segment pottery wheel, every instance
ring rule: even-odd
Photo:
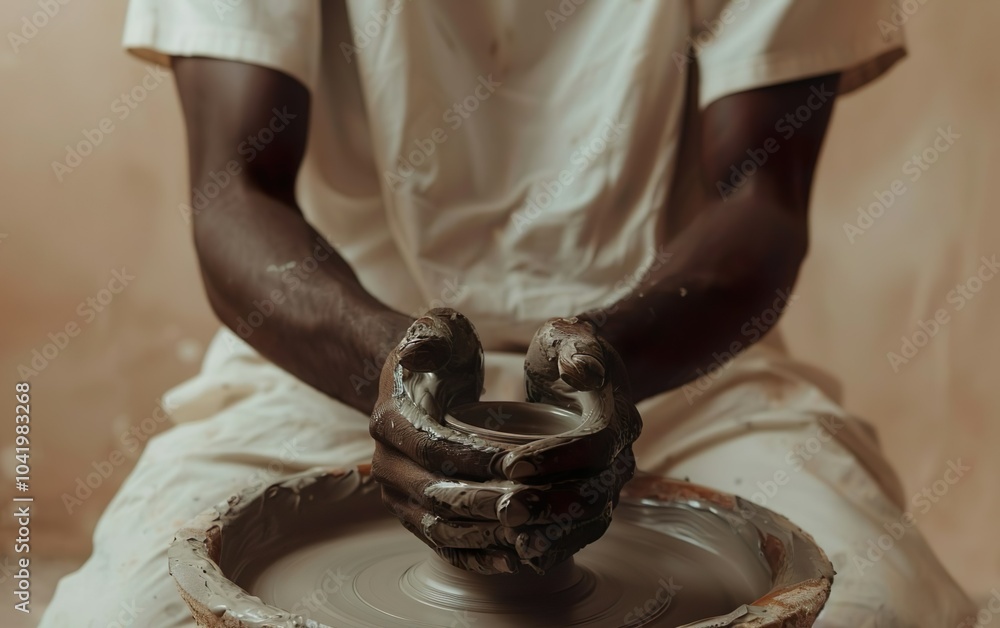
[[[751,602],[769,589],[770,577],[764,564],[744,550],[730,559],[686,540],[624,522],[616,522],[604,537],[555,571],[542,577],[532,574],[508,576],[482,576],[455,568],[435,556],[390,516],[376,523],[344,529],[335,538],[307,545],[270,563],[247,590],[273,606],[291,609],[302,606],[309,618],[333,626],[466,626],[489,627],[540,626],[640,626],[661,618],[657,625],[676,625],[714,614],[725,614],[738,605]],[[749,560],[758,567],[739,570],[732,560]],[[311,601],[309,591],[324,591]]]
[[[807,535],[780,516],[742,500],[701,487],[654,476],[639,475],[624,490],[611,527],[603,537],[545,575],[525,574],[485,576],[454,568],[436,556],[386,512],[366,468],[342,471],[316,469],[265,487],[248,490],[207,511],[179,531],[169,550],[170,571],[199,626],[234,628],[345,628],[444,627],[448,628],[684,626],[731,626],[734,621],[755,627],[809,626],[825,602],[834,573],[828,560]],[[747,603],[760,615],[745,617],[738,613]]]

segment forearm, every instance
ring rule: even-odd
[[[412,319],[385,306],[363,288],[351,268],[324,238],[311,227],[290,200],[275,198],[247,184],[227,190],[226,197],[195,218],[195,242],[208,299],[220,320],[268,359],[313,387],[369,414],[377,397],[377,375],[390,348],[399,341]]]
[[[693,194],[690,207],[699,208],[696,216],[671,239],[662,255],[669,259],[639,287],[611,307],[586,314],[624,357],[637,400],[682,385],[750,346],[769,332],[786,306],[808,246],[808,205],[816,164],[839,88],[839,74],[808,78],[729,95],[692,115],[684,144],[692,150],[690,156],[700,167],[701,198]],[[742,168],[749,148],[765,146],[770,158],[725,199],[719,197],[714,182],[729,180],[732,168]],[[776,141],[776,121],[795,121],[793,133],[780,132],[781,142]],[[810,115],[799,115],[804,108]]]
[[[637,400],[681,385],[698,377],[715,363],[745,349],[762,337],[773,325],[785,305],[780,296],[791,291],[807,247],[806,221],[779,206],[767,206],[749,196],[724,202],[720,200],[706,209],[666,246],[660,257],[668,260],[625,297],[607,308],[586,313],[585,318],[592,321],[624,356]]]

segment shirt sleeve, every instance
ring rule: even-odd
[[[279,70],[293,77],[312,90],[318,66],[321,32],[320,0],[130,0],[124,27],[123,46],[138,58],[169,66],[171,56],[201,56],[242,62]]]
[[[902,25],[908,17],[894,0],[692,0],[692,33],[690,43],[699,65],[700,76],[699,103],[702,108],[727,95],[756,88],[832,73],[841,73],[840,93],[847,93],[877,78],[905,55]]]

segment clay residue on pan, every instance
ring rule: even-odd
[[[233,582],[239,575],[223,572],[219,565],[239,561],[240,555],[269,555],[290,541],[284,535],[246,534],[247,528],[276,532],[288,528],[291,521],[305,533],[319,533],[327,524],[327,519],[315,507],[317,494],[323,495],[326,505],[371,489],[374,485],[369,476],[356,470],[315,470],[296,475],[267,487],[251,487],[198,516],[177,533],[168,551],[168,569],[199,626],[254,628],[321,628],[319,624],[268,605]],[[224,554],[237,555],[227,562]]]

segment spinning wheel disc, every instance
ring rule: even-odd
[[[437,557],[389,516],[376,523],[342,530],[335,538],[305,546],[267,566],[247,590],[273,606],[292,609],[302,605],[311,619],[336,627],[382,626],[386,628],[424,626],[528,627],[559,626],[592,627],[656,625],[678,625],[711,615],[722,615],[743,603],[750,603],[768,590],[771,579],[766,567],[744,551],[741,559],[754,561],[758,567],[740,573],[733,562],[702,546],[629,523],[616,521],[606,535],[556,572],[544,575],[484,576],[454,568]],[[323,581],[330,578],[332,567],[338,586],[315,599],[323,603],[310,606],[309,591],[323,591]]]

